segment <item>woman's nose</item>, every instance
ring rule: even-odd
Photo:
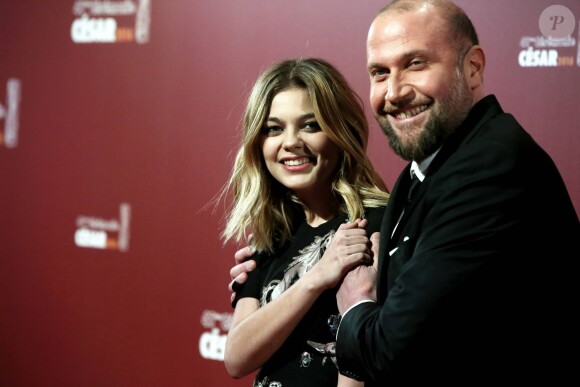
[[[300,133],[300,131],[296,129],[292,128],[287,128],[284,132],[283,146],[286,148],[294,148],[302,146],[302,141]]]

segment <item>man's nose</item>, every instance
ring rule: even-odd
[[[394,74],[388,79],[387,92],[385,98],[386,102],[396,105],[401,103],[412,97],[412,88],[406,81],[404,77],[400,74]]]

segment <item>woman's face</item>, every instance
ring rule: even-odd
[[[302,200],[306,200],[313,195],[325,195],[330,191],[335,172],[340,159],[340,150],[321,129],[316,120],[311,101],[306,91],[298,88],[290,88],[282,91],[275,96],[272,102],[269,113],[264,124],[262,138],[262,151],[267,169],[278,182],[295,193]]]

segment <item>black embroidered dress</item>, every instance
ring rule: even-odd
[[[338,372],[334,353],[336,328],[336,319],[339,315],[336,303],[336,289],[326,291],[321,295],[282,346],[267,362],[258,373],[254,382],[255,387],[308,387],[337,386]],[[348,218],[344,215],[331,220],[316,227],[312,227],[304,220],[297,228],[293,240],[273,254],[256,254],[257,268],[249,274],[247,282],[235,288],[236,298],[233,303],[234,307],[240,298],[249,297],[259,299],[262,306],[275,299],[295,282],[321,258],[332,236],[341,224]],[[370,221],[366,229],[368,236],[380,229],[384,211],[384,207],[366,209],[365,217]]]

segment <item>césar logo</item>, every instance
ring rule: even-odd
[[[84,248],[107,249],[118,250],[122,252],[128,251],[129,247],[129,233],[131,213],[131,209],[130,205],[126,203],[122,203],[119,208],[119,219],[110,219],[108,220],[94,217],[84,216],[77,217],[76,225],[77,229],[74,236],[74,241],[76,246]]]
[[[0,123],[0,146],[4,146],[7,148],[15,148],[18,143],[19,115],[21,95],[21,84],[19,80],[14,78],[12,78],[7,81],[6,90],[6,102],[4,106],[0,101],[0,122],[4,119],[4,129],[2,132],[2,127]]]
[[[77,44],[135,42],[142,44],[148,43],[149,39],[151,8],[151,0],[140,0],[137,5],[132,0],[76,0],[73,6],[73,13],[76,17],[72,23],[70,32],[72,41]],[[126,17],[134,17],[134,23],[126,25]]]
[[[211,332],[203,332],[199,340],[199,348],[200,354],[203,358],[212,360],[223,361],[227,336],[227,332],[229,332],[233,316],[231,313],[220,313],[209,310],[205,310],[202,315],[201,320],[202,325],[207,329],[211,329]],[[226,333],[221,334],[220,329],[220,328]]]

